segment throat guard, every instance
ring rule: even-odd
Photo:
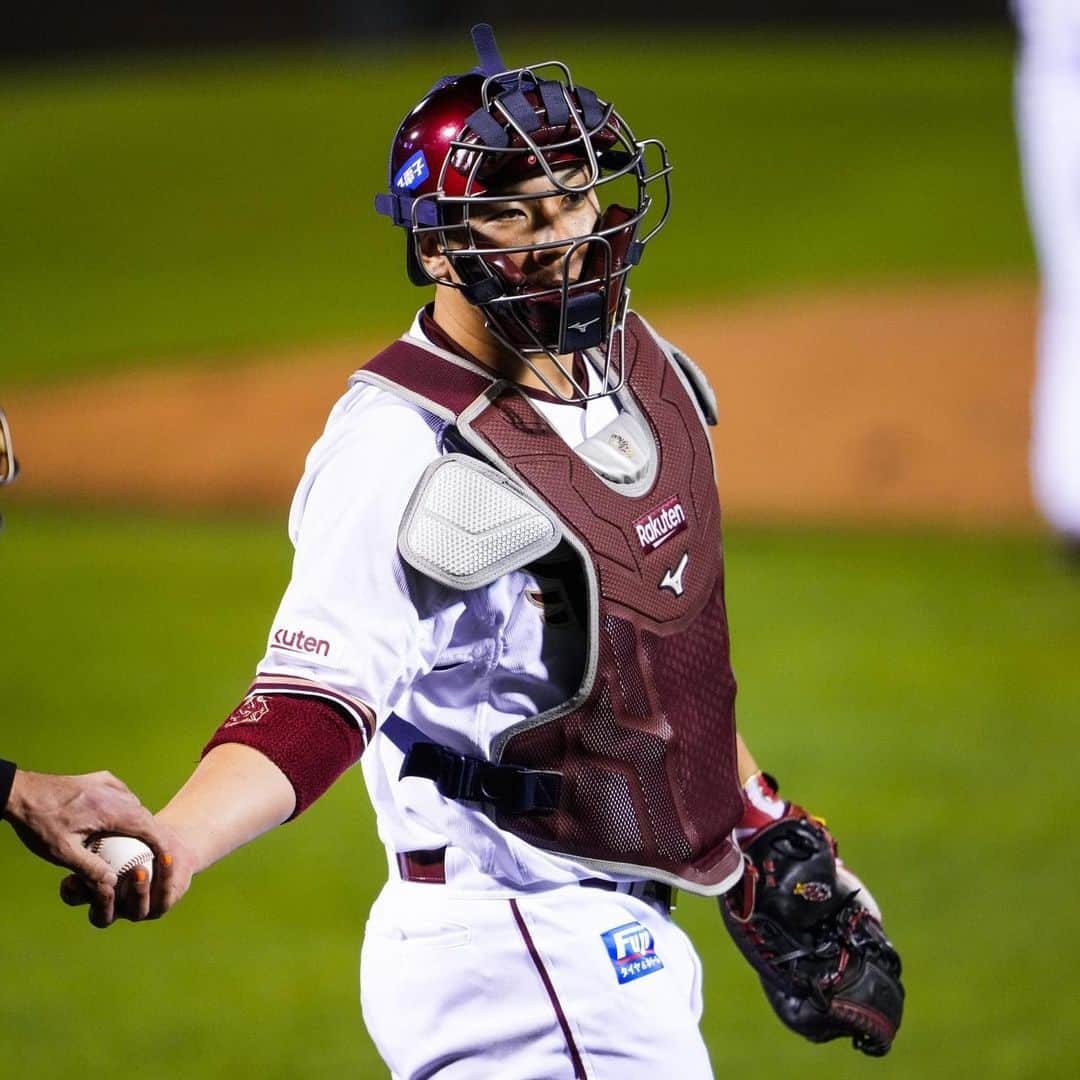
[[[656,879],[706,895],[727,891],[742,872],[742,857],[731,833],[743,810],[736,765],[733,678],[725,613],[719,507],[709,442],[697,391],[682,364],[635,314],[627,318],[626,384],[618,396],[634,439],[652,439],[649,475],[627,484],[606,479],[559,437],[520,389],[413,341],[398,341],[353,377],[393,389],[452,422],[473,451],[512,482],[524,505],[542,504],[582,563],[588,587],[588,655],[581,687],[564,705],[513,725],[500,735],[490,750],[490,764],[525,777],[558,775],[557,804],[532,813],[504,800],[471,796],[503,829],[540,848],[567,855],[598,870]],[[411,562],[415,544],[401,555]]]

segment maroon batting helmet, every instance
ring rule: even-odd
[[[498,51],[490,25],[480,24],[471,31],[480,64],[466,75],[444,77],[403,120],[392,143],[389,166],[390,193],[376,196],[376,209],[407,231],[406,259],[410,279],[417,285],[439,284],[457,288],[484,313],[488,332],[527,362],[539,354],[549,355],[575,388],[570,396],[559,392],[536,366],[530,365],[554,393],[573,401],[615,392],[622,384],[623,325],[628,301],[627,276],[666,220],[670,205],[670,168],[664,144],[652,139],[638,141],[613,106],[574,81],[567,66],[557,60],[508,70]],[[515,201],[596,192],[597,215],[590,232],[572,237],[514,247],[496,246],[473,228],[471,215],[483,204],[507,201],[500,188],[533,175],[545,177],[550,187],[512,196]],[[549,249],[562,251],[559,285],[532,283],[510,256]],[[591,394],[558,358],[587,350],[602,369],[602,386]],[[439,253],[448,257],[460,281],[431,277],[419,255],[426,236],[436,236]],[[598,189],[613,183],[635,205],[604,204]],[[660,180],[663,200],[655,205],[649,186]]]

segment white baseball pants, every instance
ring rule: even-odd
[[[571,885],[510,898],[457,893],[440,884],[389,881],[374,905],[366,929],[361,958],[361,1000],[366,1026],[395,1080],[578,1080],[655,1080],[659,1077],[700,1080],[713,1077],[698,1025],[702,1011],[700,962],[687,935],[649,902],[624,894]]]

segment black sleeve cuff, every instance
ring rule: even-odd
[[[17,766],[12,762],[0,759],[0,815],[1,817],[6,809],[7,802],[14,779]]]

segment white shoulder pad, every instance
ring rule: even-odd
[[[455,589],[477,589],[553,550],[561,540],[561,527],[551,511],[514,482],[489,465],[466,455],[451,453],[432,463],[424,472],[408,504],[398,534],[398,549],[403,560],[426,576]]]

